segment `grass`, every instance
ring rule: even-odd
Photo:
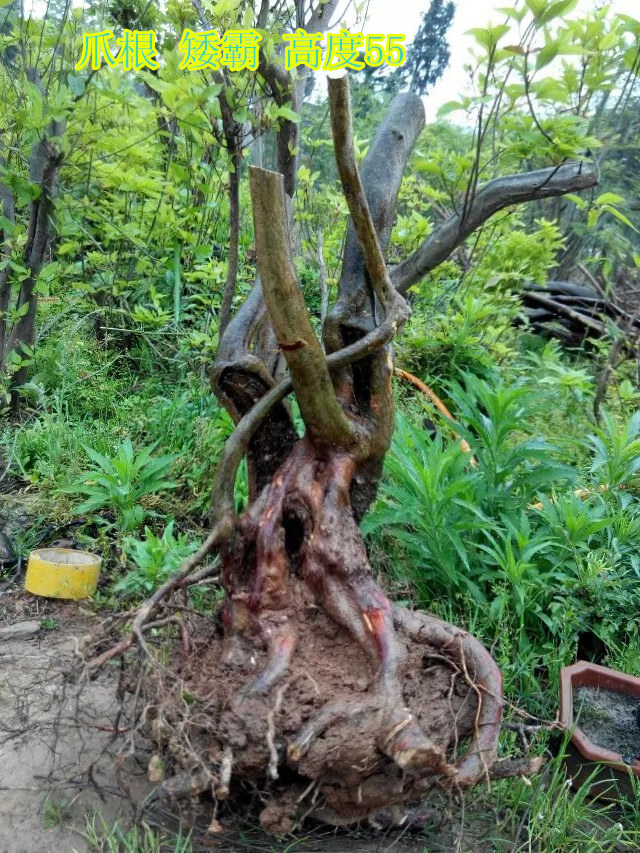
[[[51,797],[47,797],[44,802],[42,808],[42,824],[45,829],[49,829],[58,826],[62,823],[68,807],[68,803],[66,799],[58,799]]]
[[[372,842],[372,850],[384,851],[403,850],[402,841],[410,842],[412,851],[422,846],[424,853],[449,850],[504,853],[619,853],[636,850],[640,844],[640,818],[633,802],[612,803],[590,797],[590,779],[574,790],[567,774],[562,751],[550,760],[538,778],[531,781],[523,779],[505,780],[492,784],[490,791],[481,786],[468,793],[459,801],[435,800],[436,811],[442,808],[442,821],[429,825],[421,832],[407,834],[402,827],[388,831],[384,836]],[[91,853],[186,853],[199,848],[189,835],[160,832],[146,824],[125,828],[118,822],[109,825],[99,813],[89,817],[83,835]],[[325,848],[333,853],[341,849],[348,850],[355,839],[364,844],[369,830],[363,827],[329,832],[315,831],[284,837],[274,844],[256,826],[256,833],[244,838],[240,849],[262,850],[269,853],[303,850],[321,853]],[[232,849],[233,837],[221,836],[225,849]]]
[[[515,853],[536,850],[552,853],[612,853],[623,850],[637,850],[640,843],[640,833],[637,823],[629,820],[629,804],[610,802],[590,796],[591,784],[597,770],[577,789],[572,788],[572,780],[566,771],[562,753],[547,765],[537,780],[516,780],[502,781],[495,786],[491,799],[500,818],[498,824],[513,840],[511,850]]]
[[[112,824],[108,824],[102,815],[95,814],[87,819],[83,836],[91,853],[191,853],[192,847],[190,836],[180,833],[176,836],[156,831],[144,822],[126,829],[117,821]]]

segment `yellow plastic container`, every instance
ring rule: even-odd
[[[25,589],[34,594],[45,597],[80,600],[90,597],[96,591],[101,565],[101,558],[91,553],[63,548],[47,548],[32,551],[29,557],[25,581]]]

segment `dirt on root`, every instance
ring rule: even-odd
[[[242,693],[267,663],[267,649],[255,651],[250,672],[226,662],[227,648],[220,631],[203,622],[191,640],[191,652],[177,651],[170,665],[171,677],[161,674],[146,698],[153,731],[169,758],[169,775],[194,772],[205,763],[214,777],[220,767],[225,750],[232,747],[233,779],[259,781],[266,796],[261,822],[275,832],[290,831],[292,811],[303,812],[306,798],[311,812],[315,801],[312,780],[322,781],[321,796],[326,808],[364,818],[378,803],[384,810],[394,799],[399,802],[407,777],[382,751],[379,744],[385,710],[376,705],[377,668],[350,635],[316,607],[302,583],[291,599],[297,603],[288,620],[298,641],[286,675],[266,695]],[[473,733],[477,709],[477,697],[455,665],[443,656],[442,650],[400,637],[406,654],[399,676],[403,694],[397,696],[398,707],[407,706],[435,746],[442,749],[451,763],[464,752],[467,738]],[[344,709],[313,741],[299,762],[287,760],[287,747],[328,704]],[[278,795],[278,782],[267,783],[269,765],[285,778],[287,794]],[[354,799],[364,801],[362,816]]]
[[[143,819],[166,838],[179,831],[190,836],[194,852],[214,849],[222,853],[239,853],[250,850],[277,853],[289,849],[318,853],[342,853],[347,850],[362,853],[422,853],[426,844],[431,851],[459,850],[486,853],[496,850],[494,821],[461,816],[459,805],[442,795],[421,813],[428,830],[424,836],[418,826],[360,827],[338,830],[310,823],[299,833],[278,839],[260,829],[250,802],[244,811],[231,801],[218,811],[222,832],[214,836],[209,831],[212,803],[193,801],[186,807],[164,800],[143,804],[152,787],[146,777],[148,753],[138,753],[140,762],[122,758],[128,751],[128,730],[115,735],[117,665],[101,672],[96,679],[75,686],[65,678],[78,640],[96,628],[101,618],[73,602],[45,601],[15,589],[0,595],[0,628],[36,621],[40,626],[34,635],[0,640],[0,853],[39,853],[50,850],[71,853],[88,850],[83,834],[88,816],[95,814],[109,826],[117,819],[126,827],[140,805]],[[344,677],[352,679],[341,695],[362,696],[373,678],[367,659],[323,615],[310,613],[312,625],[301,639],[298,658],[293,670],[292,696],[306,690],[307,700],[303,717],[289,716],[289,728],[322,705],[318,692],[341,681],[330,661],[348,659]],[[190,672],[192,690],[198,677],[201,688],[207,672],[210,688],[221,640],[210,624],[187,663],[182,662],[183,676]],[[447,689],[446,666],[430,670],[433,662],[413,658],[433,682],[433,692]],[[238,673],[226,673],[227,690],[239,683]],[[407,696],[414,694],[413,675],[405,680]],[[221,686],[217,692],[224,706],[230,697]],[[195,710],[201,702],[186,703]],[[197,650],[205,657],[198,662]],[[260,800],[262,790],[253,795]]]

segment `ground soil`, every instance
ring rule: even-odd
[[[376,703],[377,668],[354,640],[313,603],[303,583],[290,599],[297,603],[288,623],[297,639],[290,665],[278,685],[266,693],[243,694],[247,687],[267,665],[269,651],[257,649],[251,660],[252,672],[226,661],[227,648],[219,629],[203,621],[192,634],[190,654],[177,650],[167,670],[161,669],[146,696],[153,734],[162,744],[169,777],[184,778],[185,774],[198,773],[204,759],[215,777],[230,743],[233,750],[233,780],[264,780],[261,823],[275,832],[288,831],[293,827],[291,803],[296,803],[295,814],[320,812],[320,807],[362,819],[378,804],[384,810],[406,790],[406,775],[380,750],[379,739],[383,717]],[[474,730],[478,697],[440,649],[402,638],[406,656],[399,675],[398,705],[408,707],[435,748],[443,751],[450,763],[465,752],[466,740]],[[297,763],[286,760],[286,748],[327,704],[346,708],[345,712],[322,731]],[[267,784],[266,769],[275,756],[284,784]],[[310,780],[323,780],[321,785],[310,784]]]
[[[0,591],[0,628],[34,619],[45,625],[33,637],[0,641],[0,853],[70,853],[88,850],[83,834],[88,816],[99,813],[108,825],[118,818],[126,826],[152,787],[146,779],[146,753],[139,762],[121,756],[127,749],[127,732],[113,736],[117,671],[115,666],[84,685],[81,691],[66,678],[77,641],[98,626],[101,617],[73,602],[44,601],[25,593],[17,585]],[[141,810],[142,818],[164,834],[179,830],[181,816],[188,824],[195,852],[214,849],[220,853],[238,853],[242,851],[283,851],[291,848],[302,853],[342,853],[347,850],[359,853],[418,853],[459,849],[484,853],[496,849],[494,820],[462,819],[459,807],[447,797],[439,797],[425,810],[426,832],[416,834],[416,827],[354,828],[339,831],[311,823],[298,834],[278,841],[261,830],[249,803],[245,812],[230,805],[219,815],[225,832],[215,837],[208,832],[212,808],[205,804],[186,814],[177,804],[163,800]],[[328,665],[320,666],[322,647],[311,647],[299,664],[294,690],[316,696],[316,687],[332,679]],[[327,623],[320,634],[329,647],[346,655],[343,639]],[[449,677],[436,666],[432,674],[440,692],[448,690]],[[205,672],[205,661],[188,668],[192,679]],[[366,686],[356,678],[346,690],[356,694]],[[217,649],[215,643],[202,653],[211,659]],[[408,680],[408,697],[421,689]],[[431,664],[424,659],[419,664],[427,672]],[[316,700],[309,698],[308,709],[316,707]]]
[[[640,699],[613,690],[584,686],[574,690],[573,703],[579,726],[594,744],[617,753],[624,758],[640,755]]]
[[[44,626],[34,636],[0,640],[0,853],[33,853],[46,850],[68,853],[87,849],[82,837],[87,815],[99,810],[110,823],[118,817],[128,820],[132,814],[132,801],[149,788],[144,769],[127,766],[125,787],[114,755],[120,744],[114,741],[115,673],[107,671],[81,689],[65,677],[73,657],[76,639],[87,633],[97,620],[74,603],[47,602],[12,588],[0,592],[0,628],[35,620]]]

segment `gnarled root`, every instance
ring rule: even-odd
[[[274,830],[307,815],[340,824],[371,818],[417,800],[436,785],[459,790],[491,778],[502,714],[500,673],[489,655],[472,636],[428,615],[392,606],[374,580],[349,502],[349,487],[357,464],[346,453],[323,458],[302,440],[276,475],[265,495],[237,522],[235,535],[220,550],[227,594],[223,612],[224,636],[192,633],[194,648],[187,660],[182,655],[179,687],[170,687],[160,674],[151,714],[165,719],[165,745],[179,774],[206,766],[206,786],[218,800],[232,793],[234,781],[260,779],[272,803],[263,810],[262,822]],[[186,693],[193,698],[187,707],[176,699]],[[287,789],[279,788],[278,778],[286,777]],[[190,746],[175,751],[176,739]],[[164,698],[157,700],[161,681]]]

